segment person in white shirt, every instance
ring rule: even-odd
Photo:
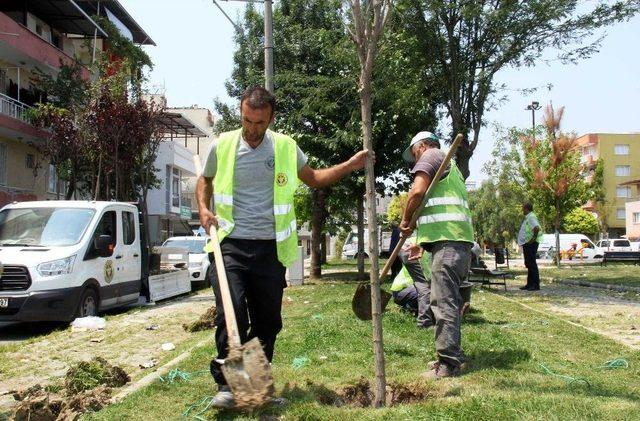
[[[529,202],[525,202],[522,207],[525,217],[518,234],[518,245],[522,246],[525,264],[528,270],[527,281],[526,285],[520,288],[521,290],[532,291],[536,291],[540,289],[540,283],[538,267],[536,262],[537,252],[540,240],[543,234],[540,225],[536,216],[533,212],[533,205]]]

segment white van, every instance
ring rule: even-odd
[[[32,201],[9,204],[0,210],[0,259],[4,267],[0,280],[0,321],[69,321],[76,317],[94,316],[100,311],[137,302],[142,292],[152,297],[166,297],[191,290],[187,270],[178,270],[149,277],[149,254],[145,242],[144,227],[140,223],[139,210],[135,205],[122,202],[66,201]],[[149,286],[150,282],[156,287],[155,293]]]
[[[559,234],[560,246],[560,251],[567,251],[575,246],[578,255],[573,259],[579,259],[581,252],[583,259],[593,259],[602,258],[603,254],[599,252],[595,245],[586,235],[580,234]],[[538,255],[543,256],[548,253],[551,248],[555,249],[556,245],[556,241],[555,234],[544,234],[540,243],[538,250]]]

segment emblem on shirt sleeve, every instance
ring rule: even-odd
[[[276,175],[276,181],[277,185],[281,187],[285,186],[288,182],[288,178],[286,174],[281,172]]]

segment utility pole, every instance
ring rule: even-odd
[[[269,92],[274,93],[274,83],[273,79],[274,75],[273,58],[274,47],[273,38],[273,17],[272,0],[264,0],[264,30],[265,38],[264,43],[265,87]]]
[[[233,0],[251,3],[264,3],[264,59],[265,87],[269,92],[274,93],[274,86],[273,77],[274,73],[273,60],[274,45],[273,36],[273,0]],[[217,2],[216,0],[212,0],[213,3],[233,25],[237,32],[241,32],[241,28],[232,20]]]
[[[535,129],[536,125],[535,120],[535,112],[536,110],[540,110],[541,108],[538,101],[532,101],[532,103],[527,106],[525,110],[530,110],[532,113],[532,135],[534,141],[535,139]]]

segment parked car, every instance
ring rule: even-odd
[[[567,252],[571,249],[573,249],[577,256],[576,258],[593,259],[602,258],[603,256],[602,252],[598,250],[596,246],[586,235],[580,234],[559,234],[560,246],[560,252]],[[548,254],[556,248],[556,241],[555,234],[544,234],[540,243],[538,250],[538,257],[553,257]]]
[[[174,247],[187,249],[188,255],[188,269],[190,276],[191,282],[200,281],[205,281],[208,268],[210,264],[207,253],[203,250],[208,240],[208,237],[194,236],[180,236],[168,238],[163,244],[163,247]]]
[[[342,259],[353,259],[357,258],[358,250],[358,234],[355,230],[348,234],[348,235],[343,246],[341,256]],[[380,256],[388,256],[392,250],[390,250],[391,231],[382,231],[379,226],[378,231],[379,252]],[[364,250],[365,258],[368,258],[368,240],[369,234],[368,229],[365,228],[364,233],[364,239],[365,245]]]
[[[0,322],[9,321],[39,322],[44,321],[70,321],[77,317],[96,316],[99,311],[119,307],[138,302],[141,295],[150,300],[157,300],[189,292],[191,286],[187,270],[173,270],[151,275],[150,252],[145,240],[145,228],[137,205],[121,202],[75,201],[31,201],[10,204],[0,209],[0,258],[4,267],[0,280]]]
[[[598,252],[603,254],[605,250],[606,251],[634,251],[631,242],[627,239],[615,238],[613,239],[607,239],[598,241],[596,245]]]

